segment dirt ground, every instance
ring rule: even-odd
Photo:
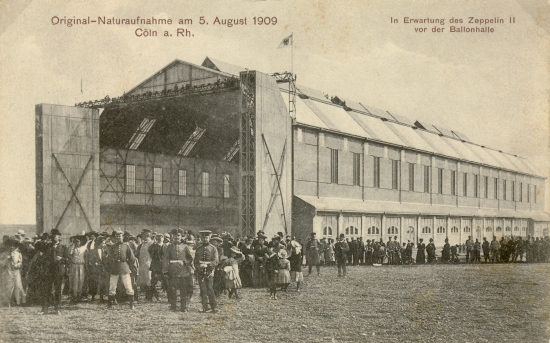
[[[109,311],[105,305],[84,303],[73,306],[64,301],[61,315],[38,315],[39,307],[0,308],[0,342],[176,342],[415,342],[550,342],[550,269],[548,264],[527,264],[467,265],[454,265],[391,266],[373,267],[348,267],[348,278],[338,278],[335,267],[322,267],[321,276],[307,276],[302,292],[297,293],[293,284],[286,293],[279,293],[279,300],[270,300],[266,289],[241,289],[241,300],[231,300],[222,295],[218,301],[221,305],[219,314],[198,313],[200,306],[197,288],[193,297],[189,313],[169,312],[165,297],[159,302],[139,302],[135,312],[128,311],[128,304],[122,304]]]

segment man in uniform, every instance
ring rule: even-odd
[[[337,242],[334,247],[334,252],[338,270],[338,277],[345,277],[347,273],[346,267],[347,255],[349,251],[349,247],[346,241],[343,232],[339,237]]]
[[[499,257],[500,249],[500,244],[496,238],[497,237],[493,236],[493,239],[490,244],[490,249],[491,261],[492,263],[499,262],[500,262],[500,255]]]
[[[212,313],[218,313],[217,305],[213,287],[214,271],[219,261],[218,256],[218,250],[213,245],[209,243],[211,234],[211,230],[202,230],[200,233],[201,244],[196,250],[194,262],[194,266],[197,273],[197,278],[199,283],[201,299],[202,299],[202,311],[203,313],[207,311],[207,303],[209,302],[211,307]]]
[[[430,238],[429,241],[428,245],[426,245],[427,261],[429,263],[433,263],[437,262],[436,259],[436,248],[432,238]]]
[[[164,235],[159,233],[154,237],[154,242],[148,249],[149,254],[151,257],[151,263],[150,267],[151,275],[151,281],[150,292],[151,298],[154,296],[158,302],[160,297],[156,288],[158,282],[160,282],[163,287],[165,284],[162,265],[163,261],[164,247]]]
[[[490,254],[490,243],[488,242],[486,237],[484,237],[483,240],[482,247],[485,263],[488,263],[489,258]]]
[[[413,243],[409,240],[408,240],[406,248],[406,256],[407,254],[406,261],[407,259],[407,264],[412,264],[413,262],[413,253],[414,243]]]
[[[477,238],[476,237],[473,249],[474,251],[474,261],[476,262],[480,262],[481,256],[481,244]]]
[[[365,241],[364,243],[362,237],[359,237],[357,241],[358,247],[358,264],[362,265],[365,264]]]
[[[123,242],[124,238],[123,231],[119,229],[113,233],[117,241],[108,248],[105,258],[105,266],[110,275],[109,280],[109,308],[114,304],[119,278],[121,280],[130,299],[130,309],[134,311],[134,290],[132,286],[132,280],[130,274],[130,265],[135,263],[135,257],[128,243]]]
[[[467,239],[465,244],[466,248],[466,263],[470,263],[472,262],[474,258],[473,253],[473,242],[470,235],[469,237],[468,235],[468,239]]]
[[[180,294],[181,308],[181,312],[187,312],[189,303],[193,293],[193,276],[194,272],[193,265],[193,253],[190,247],[181,241],[184,233],[182,229],[173,229],[171,232],[174,238],[174,242],[167,247],[163,257],[163,272],[169,281],[168,298],[170,302],[170,309],[176,312],[177,291],[179,290]]]
[[[351,265],[356,265],[357,260],[358,256],[358,246],[357,242],[353,236],[351,239],[351,242],[347,245],[349,245],[348,264]]]
[[[365,264],[368,265],[372,265],[373,263],[373,244],[372,244],[370,239],[367,239],[365,249]]]
[[[401,264],[402,262],[402,256],[400,246],[400,244],[397,239],[397,236],[394,236],[394,264]]]

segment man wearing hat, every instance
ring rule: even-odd
[[[69,249],[64,245],[60,243],[61,237],[61,233],[56,229],[52,229],[51,234],[52,244],[51,249],[48,253],[54,255],[53,264],[53,278],[54,298],[53,302],[54,308],[54,313],[58,313],[65,281],[67,277],[69,258]]]
[[[347,256],[349,249],[348,244],[345,239],[345,235],[342,233],[339,237],[337,242],[335,243],[334,250],[338,271],[338,277],[345,277],[347,273],[346,266]]]
[[[180,311],[187,312],[189,303],[193,293],[193,254],[188,245],[182,242],[183,230],[178,228],[172,230],[173,243],[168,246],[163,256],[163,273],[168,280],[168,297],[170,304],[171,311],[176,311],[177,291],[179,290],[180,294],[181,306]]]
[[[95,301],[95,296],[98,295],[101,302],[104,296],[108,296],[109,280],[109,273],[106,272],[103,261],[105,257],[105,246],[104,242],[107,235],[99,235],[89,246],[87,261],[87,274],[88,278],[89,292],[92,296],[91,301]]]
[[[200,292],[202,301],[202,312],[207,312],[207,303],[209,302],[213,313],[217,313],[217,305],[213,288],[213,273],[219,261],[218,254],[218,250],[210,242],[211,230],[202,230],[200,233],[201,244],[196,250],[194,262],[194,267],[197,272],[197,276],[200,288]]]
[[[268,252],[268,248],[265,244],[265,240],[267,237],[260,231],[257,236],[257,241],[252,245],[254,253],[254,266],[253,281],[254,287],[262,287],[267,285],[265,270],[265,256]]]
[[[316,238],[316,233],[312,232],[309,240],[306,246],[306,250],[308,267],[308,275],[311,274],[312,268],[314,265],[317,270],[318,276],[320,276],[320,252],[322,249],[322,244]]]
[[[134,264],[135,257],[129,245],[124,242],[123,231],[120,229],[114,232],[116,242],[109,247],[105,258],[106,268],[110,275],[109,280],[109,307],[112,307],[115,299],[118,281],[121,280],[126,292],[130,299],[130,307],[132,311],[134,308],[134,291],[130,274],[130,264]]]
[[[253,237],[246,237],[243,245],[240,249],[243,255],[243,260],[240,267],[240,275],[243,287],[253,287],[253,280],[254,258],[254,251],[252,247]]]
[[[88,251],[86,248],[87,239],[85,235],[78,235],[74,237],[73,243],[70,248],[69,257],[70,262],[69,275],[69,282],[72,301],[74,303],[80,302],[82,297],[85,279],[85,264],[88,257]]]

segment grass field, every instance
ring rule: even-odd
[[[219,314],[201,314],[197,288],[193,297],[189,313],[169,312],[165,297],[161,302],[138,303],[136,311],[130,312],[126,303],[116,306],[111,310],[106,309],[106,305],[82,303],[74,306],[64,302],[61,315],[40,316],[38,307],[0,309],[0,340],[7,342],[45,342],[49,341],[78,342],[342,342],[550,342],[550,264],[529,264],[465,265],[390,266],[376,267],[348,267],[348,278],[337,278],[335,267],[322,267],[321,276],[307,276],[302,292],[297,293],[293,284],[286,293],[279,293],[279,300],[270,300],[266,289],[241,289],[241,301],[227,299],[223,294],[219,300],[221,306]]]

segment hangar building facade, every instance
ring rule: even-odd
[[[55,227],[69,233],[93,230],[110,230],[119,227],[135,234],[145,228],[165,232],[174,227],[196,230],[207,227],[217,232],[228,231],[237,236],[254,235],[260,229],[269,235],[284,232],[305,240],[313,230],[321,237],[334,238],[339,234],[367,239],[377,239],[397,236],[400,241],[434,238],[436,245],[441,246],[446,237],[453,244],[465,241],[468,235],[477,238],[508,235],[541,237],[548,235],[548,214],[544,212],[545,178],[527,159],[477,144],[463,133],[409,119],[404,116],[339,96],[329,97],[322,92],[294,84],[294,78],[288,74],[269,75],[231,65],[207,57],[200,66],[177,59],[122,96],[78,104],[74,107],[42,104],[36,106],[37,188],[37,229],[39,233]]]

